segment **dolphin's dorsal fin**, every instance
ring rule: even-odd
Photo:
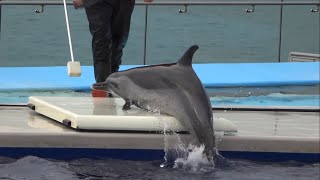
[[[192,62],[193,55],[198,48],[199,48],[198,45],[194,45],[190,47],[184,54],[177,63],[177,64],[185,66],[191,66]]]

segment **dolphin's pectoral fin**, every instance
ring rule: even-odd
[[[142,109],[141,105],[140,105],[139,101],[135,100],[131,102],[133,103],[132,104],[136,106],[137,107]]]
[[[131,100],[127,99],[125,99],[125,104],[124,104],[122,109],[125,110],[130,110],[131,108],[131,103],[132,105]]]

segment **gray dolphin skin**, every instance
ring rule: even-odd
[[[201,82],[192,67],[192,60],[194,52],[199,48],[197,45],[193,45],[188,49],[177,63],[155,65],[133,68],[128,70],[116,72],[110,75],[105,82],[92,84],[93,89],[105,90],[123,98],[126,102],[123,108],[125,110],[129,109],[132,104],[144,109],[152,111],[159,111],[163,114],[167,114],[173,116],[182,123],[199,142],[205,146],[205,154],[209,160],[213,159],[215,152],[215,143],[213,127],[213,115],[210,100]]]

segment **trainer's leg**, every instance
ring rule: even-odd
[[[135,0],[118,0],[118,3],[117,12],[114,17],[112,23],[112,31],[113,41],[112,46],[111,67],[111,71],[114,72],[118,71],[119,67],[120,66],[122,62],[123,50],[126,45],[129,35],[131,19],[131,16],[134,8],[135,2]]]
[[[94,73],[96,82],[101,82],[105,81],[107,77],[111,74],[111,46],[112,42],[111,23],[113,10],[112,5],[104,2],[102,3],[98,3],[90,7],[86,8],[86,12],[89,24],[89,28],[92,35],[92,51],[93,55]]]

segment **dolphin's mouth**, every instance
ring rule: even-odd
[[[112,84],[105,82],[98,82],[100,83],[95,83],[91,85],[91,88],[95,90],[100,90],[105,91],[112,94],[117,97],[121,97],[115,93],[112,89]]]

